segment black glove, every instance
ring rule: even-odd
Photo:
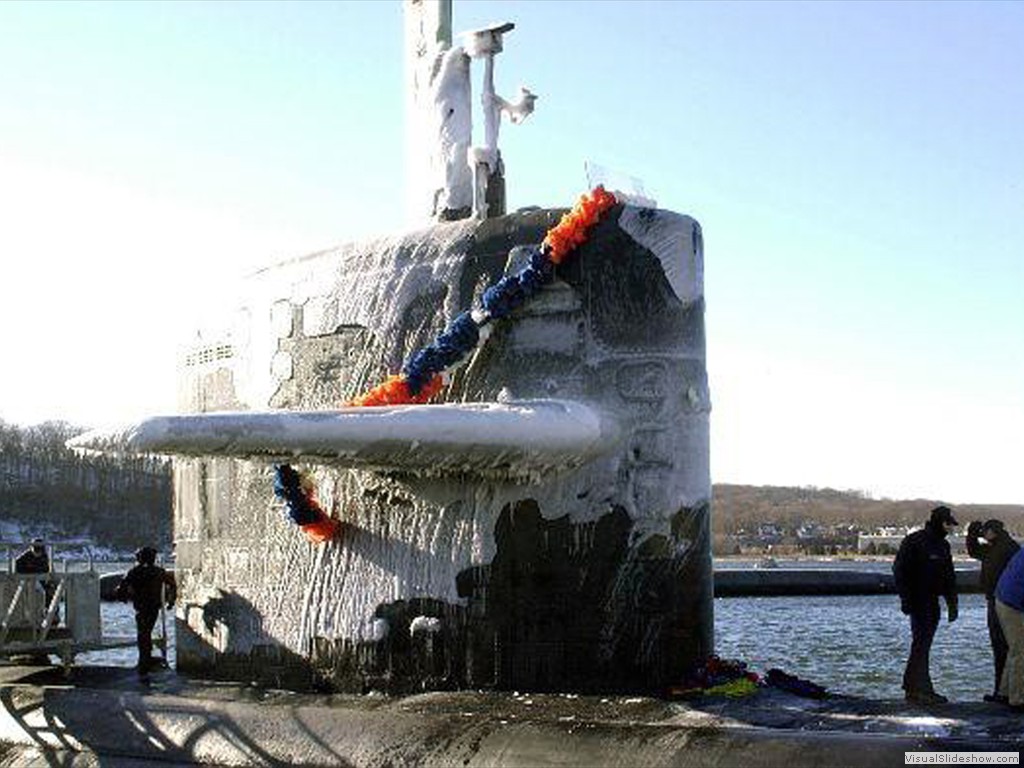
[[[947,603],[948,621],[951,623],[957,620],[958,616],[958,605],[956,601],[951,601]]]
[[[972,539],[980,538],[982,533],[982,521],[973,521],[968,525],[967,532],[967,536]]]
[[[911,605],[909,599],[905,598],[901,598],[901,612],[906,615],[909,615],[911,612]]]

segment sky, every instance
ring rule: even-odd
[[[584,163],[592,162],[640,179],[660,206],[694,216],[703,226],[713,482],[850,488],[875,497],[940,499],[953,503],[1024,503],[1024,4],[1008,2],[702,2],[454,0],[455,32],[507,19],[516,23],[494,68],[498,93],[512,97],[521,83],[539,95],[536,112],[523,124],[501,128],[509,206],[568,206],[587,188]],[[0,377],[0,420],[26,425],[56,418],[85,426],[174,411],[177,360],[197,328],[226,303],[238,278],[276,261],[401,228],[404,217],[402,5],[382,0],[367,2],[0,2],[0,321],[5,329]]]

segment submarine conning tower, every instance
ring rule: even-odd
[[[318,504],[342,525],[338,538],[311,545],[287,520],[273,491],[273,466],[265,460],[209,456],[174,459],[176,563],[180,587],[177,620],[177,664],[187,674],[298,689],[410,691],[467,688],[543,691],[656,693],[679,680],[687,666],[712,652],[712,576],[710,550],[709,396],[705,363],[702,239],[697,221],[669,211],[616,204],[536,298],[498,323],[434,402],[490,404],[555,401],[582,404],[601,417],[601,432],[591,451],[524,465],[497,456],[484,467],[462,459],[457,441],[424,464],[415,438],[396,446],[379,466],[344,467],[346,460],[304,463],[315,479]],[[494,218],[441,224],[402,236],[343,246],[266,268],[243,283],[237,310],[223,328],[208,330],[181,365],[181,410],[190,413],[277,409],[302,412],[336,408],[396,370],[520,261],[558,220],[561,210],[533,210]],[[539,411],[523,429],[556,431]]]

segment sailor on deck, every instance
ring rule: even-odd
[[[165,601],[168,608],[172,606],[176,597],[176,585],[173,575],[155,563],[157,553],[154,548],[147,546],[136,551],[137,564],[126,573],[117,588],[116,595],[117,599],[124,601],[131,599],[136,615],[137,645],[139,654],[138,665],[139,672],[145,672],[152,668],[154,661],[152,657],[152,633],[161,606]]]

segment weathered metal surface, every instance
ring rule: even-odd
[[[1021,747],[1020,715],[996,704],[958,702],[928,709],[901,701],[875,701],[843,696],[823,701],[803,699],[772,688],[746,698],[710,697],[678,703],[639,697],[594,697],[558,694],[434,693],[405,697],[300,695],[219,685],[210,690],[163,672],[142,689],[133,670],[76,668],[71,681],[11,666],[0,668],[0,732],[6,765],[138,766],[153,761],[161,765],[275,766],[288,765],[380,768],[384,766],[584,766],[590,768],[627,766],[709,768],[728,766],[811,768],[834,764],[866,767],[900,765],[906,752],[1018,752]]]
[[[712,585],[709,540],[708,391],[704,360],[702,261],[699,226],[692,219],[667,212],[616,207],[594,230],[555,284],[498,326],[443,394],[447,402],[482,403],[550,398],[582,404],[619,424],[621,438],[580,466],[505,478],[419,472],[415,466],[382,474],[312,464],[321,505],[344,524],[341,540],[316,548],[286,521],[272,493],[271,469],[266,463],[224,458],[176,460],[176,544],[180,585],[178,665],[191,673],[291,686],[402,690],[472,686],[539,690],[657,690],[677,679],[686,665],[712,651]],[[428,342],[504,273],[512,247],[539,242],[561,212],[541,211],[491,220],[444,225],[403,237],[337,249],[280,265],[255,276],[227,333],[207,338],[208,355],[197,349],[181,378],[186,411],[333,408],[398,369],[409,353]]]

